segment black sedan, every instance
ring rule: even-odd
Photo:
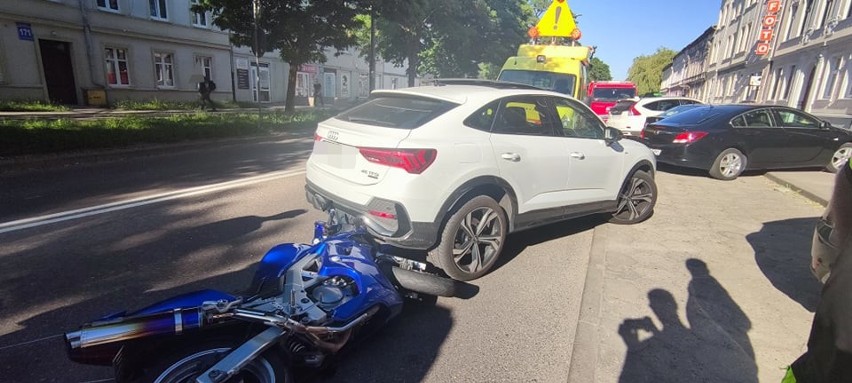
[[[642,131],[641,140],[655,153],[658,162],[678,166],[708,170],[712,177],[724,180],[736,179],[744,170],[823,167],[832,172],[836,172],[852,154],[852,132],[832,126],[828,123],[802,111],[782,106],[766,105],[735,105],[708,105],[694,108],[650,124]]]

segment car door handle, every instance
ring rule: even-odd
[[[504,159],[507,160],[514,162],[518,162],[521,158],[519,154],[515,153],[504,153],[500,156]]]
[[[577,152],[574,152],[570,153],[570,155],[572,158],[576,158],[581,160],[585,158],[585,156],[583,153]]]

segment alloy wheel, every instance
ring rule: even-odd
[[[733,177],[740,174],[743,166],[743,162],[742,157],[735,153],[727,153],[722,159],[719,165],[720,173],[726,177]]]
[[[834,154],[831,161],[832,165],[835,169],[841,169],[847,162],[852,155],[852,146],[844,146],[837,150]]]
[[[619,197],[619,203],[614,216],[630,221],[636,220],[645,214],[653,206],[654,202],[653,189],[647,181],[634,175],[630,183],[622,192]]]
[[[502,245],[503,229],[500,213],[488,207],[480,207],[469,212],[460,223],[456,232],[453,250],[453,260],[459,269],[468,273],[475,273],[490,265],[493,258],[497,256]]]

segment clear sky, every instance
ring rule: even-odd
[[[574,14],[579,14],[578,25],[582,32],[580,42],[584,45],[597,46],[596,56],[609,65],[614,80],[624,80],[635,57],[653,53],[660,47],[669,48],[677,52],[698,37],[709,27],[715,25],[718,19],[721,0],[567,0]]]

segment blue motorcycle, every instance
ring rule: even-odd
[[[328,222],[315,222],[313,244],[284,243],[271,248],[261,260],[247,293],[235,295],[215,290],[202,290],[173,297],[135,311],[113,314],[83,325],[79,330],[64,334],[69,358],[77,363],[114,366],[116,382],[145,382],[168,383],[190,382],[207,383],[231,382],[290,383],[294,368],[325,368],[347,345],[379,329],[401,312],[404,298],[421,299],[425,296],[454,296],[455,281],[426,272],[426,264],[392,255],[361,226],[351,224],[344,215],[338,215],[332,208]]]

